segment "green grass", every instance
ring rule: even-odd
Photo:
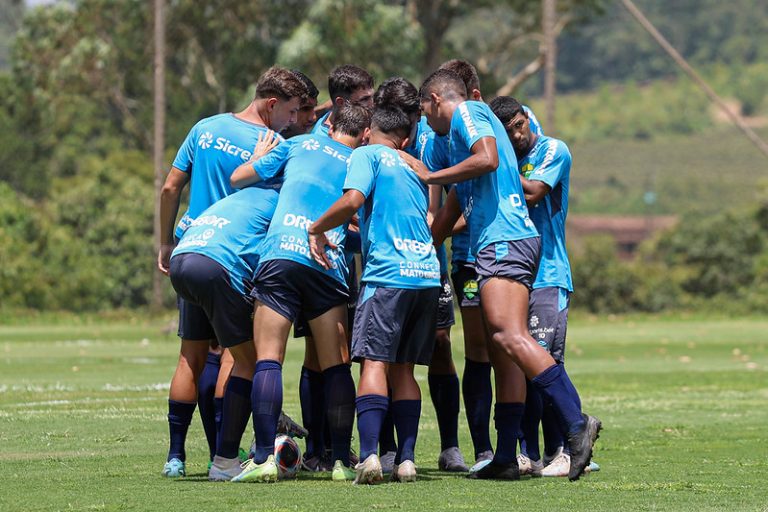
[[[763,484],[768,467],[765,448],[768,443],[768,321],[755,319],[699,319],[640,317],[612,319],[574,318],[569,329],[569,370],[582,395],[586,409],[603,420],[605,428],[594,455],[603,470],[574,483],[558,479],[501,483],[472,481],[435,470],[439,442],[433,407],[425,402],[417,452],[420,480],[416,484],[363,487],[331,483],[326,476],[300,476],[300,480],[268,485],[213,484],[205,481],[206,448],[199,420],[195,417],[188,442],[189,478],[170,482],[159,476],[167,447],[166,402],[168,383],[176,362],[177,340],[160,333],[166,322],[143,323],[139,320],[55,322],[43,325],[20,322],[0,328],[0,510],[159,510],[163,511],[340,510],[591,510],[768,510],[768,495]],[[301,342],[291,342],[285,369],[287,412],[299,418],[297,381],[303,348]],[[462,419],[460,435],[465,454],[470,455],[469,435]],[[454,329],[456,361],[461,361],[459,329]],[[419,377],[426,395],[426,374],[421,370]]]

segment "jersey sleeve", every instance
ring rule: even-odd
[[[484,104],[477,102],[464,102],[458,105],[459,121],[452,124],[452,137],[458,137],[466,148],[471,149],[474,144],[479,140],[485,137],[490,137],[495,138],[491,119],[492,111]]]
[[[187,135],[183,143],[179,148],[172,165],[174,167],[185,173],[189,173],[191,170],[194,158],[194,154],[198,139],[198,125],[196,124]]]
[[[369,151],[360,151],[354,150],[348,162],[348,170],[346,179],[344,185],[344,190],[359,190],[367,199],[372,191],[376,175],[376,164],[374,160],[374,155]]]
[[[571,155],[566,145],[560,141],[551,138],[547,143],[546,151],[540,164],[536,165],[530,174],[528,179],[545,182],[550,188],[555,188],[565,174],[570,171],[571,163]]]
[[[265,181],[275,177],[283,171],[287,162],[292,144],[290,140],[281,142],[270,152],[254,162],[252,166],[255,172],[261,180]]]

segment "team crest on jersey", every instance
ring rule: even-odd
[[[383,166],[384,165],[388,167],[392,167],[396,165],[396,160],[395,156],[390,153],[386,151],[382,151],[380,155]]]
[[[314,151],[319,149],[320,145],[320,144],[316,139],[312,138],[305,140],[302,143],[302,148],[306,150]]]
[[[528,178],[533,171],[535,166],[531,163],[526,163],[521,167],[520,172],[525,178]]]
[[[469,280],[464,283],[463,292],[464,296],[468,299],[473,299],[478,294],[479,288],[477,280]]]
[[[206,132],[200,135],[198,142],[199,146],[203,149],[208,149],[211,145],[213,141],[213,134],[210,132]]]

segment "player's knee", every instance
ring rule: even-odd
[[[520,353],[524,349],[528,342],[528,338],[524,334],[505,331],[498,331],[500,332],[493,333],[491,337],[491,341],[496,347],[501,349],[508,354],[512,355]]]

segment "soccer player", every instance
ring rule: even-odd
[[[429,364],[433,351],[440,272],[427,220],[428,191],[395,150],[407,147],[414,120],[398,108],[387,107],[374,109],[369,146],[355,149],[350,160],[344,195],[309,228],[310,245],[314,259],[327,267],[332,263],[325,255],[324,246],[334,247],[326,232],[346,222],[359,210],[364,263],[362,286],[353,328],[352,355],[362,366],[356,402],[361,461],[357,466],[356,483],[375,483],[383,478],[380,461],[376,451],[380,429],[390,403],[388,395],[388,380],[392,390],[391,408],[398,436],[398,449],[392,474],[392,480],[407,482],[416,480],[414,452],[421,408],[421,393],[413,374],[414,364]]]
[[[158,269],[167,275],[169,271],[170,257],[175,246],[175,242],[201,213],[214,202],[234,192],[229,183],[230,174],[239,165],[250,158],[259,136],[269,129],[279,130],[295,121],[300,104],[307,91],[303,83],[290,71],[279,68],[270,68],[257,81],[255,98],[246,109],[238,113],[225,113],[201,120],[191,130],[179,150],[161,191],[161,245],[158,257]],[[214,337],[214,330],[202,309],[179,298],[179,335],[181,339],[180,358],[169,390],[169,412],[170,448],[162,474],[169,477],[185,476],[185,439],[198,396],[197,383],[206,361],[210,342]],[[191,180],[189,207],[173,232],[182,191]]]
[[[441,442],[441,452],[438,458],[438,468],[447,471],[465,471],[469,469],[465,463],[458,444],[459,382],[451,353],[450,327],[454,324],[453,297],[448,271],[446,249],[442,244],[437,250],[437,256],[440,263],[441,281],[441,293],[439,298],[435,339],[435,348],[428,372],[428,383],[431,397],[436,413]],[[423,161],[430,170],[438,170],[448,166],[448,146],[446,137],[437,137],[420,113],[418,94],[414,86],[401,77],[393,77],[381,84],[374,95],[375,107],[393,106],[401,109],[411,118],[418,121],[415,132],[410,136],[411,142],[406,151]],[[442,202],[442,186],[435,185],[430,187],[430,213],[434,215]],[[383,472],[390,472],[394,464],[395,451],[384,451],[381,461]],[[380,445],[384,443],[393,425],[385,420],[380,437]]]
[[[328,134],[328,130],[332,125],[335,118],[335,112],[341,107],[348,103],[373,108],[374,79],[366,70],[354,65],[342,65],[333,69],[328,76],[328,90],[333,107],[317,121],[311,133]]]
[[[466,100],[466,87],[459,76],[447,70],[438,70],[425,80],[420,92],[422,109],[435,132],[450,135],[451,167],[431,173],[417,160],[405,155],[424,183],[431,184],[457,183],[432,225],[436,243],[442,242],[464,211],[470,234],[470,252],[474,254],[483,316],[490,337],[489,354],[497,381],[495,415],[497,445],[493,460],[470,476],[483,479],[519,479],[519,470],[515,452],[525,398],[525,377],[553,404],[562,428],[567,432],[571,456],[570,480],[578,479],[590,461],[593,445],[601,427],[600,420],[582,413],[572,385],[562,366],[557,364],[548,352],[532,339],[527,330],[529,291],[535,279],[541,241],[528,213],[518,173],[515,154],[504,127],[488,106],[480,102]]]
[[[538,273],[530,296],[529,317],[529,331],[536,341],[549,352],[558,364],[564,364],[564,358],[569,302],[573,289],[570,265],[565,244],[565,222],[567,216],[571,161],[571,155],[565,142],[535,133],[530,115],[516,99],[509,97],[497,97],[490,103],[491,109],[504,125],[516,154],[521,175],[521,181],[531,218],[541,235],[542,249]],[[567,476],[570,466],[570,456],[563,448],[564,440],[557,428],[544,421],[545,457],[551,461],[545,469],[539,449],[538,430],[544,406],[540,395],[534,386],[529,386],[523,425],[524,443],[518,460],[521,471],[546,476]]]
[[[252,401],[256,440],[254,456],[233,482],[276,481],[278,473],[273,454],[274,439],[282,403],[282,364],[291,325],[301,311],[308,322],[312,332],[323,377],[327,419],[330,431],[334,464],[332,475],[334,481],[353,480],[355,475],[349,460],[354,413],[355,390],[350,368],[346,333],[348,292],[346,281],[348,271],[342,250],[347,226],[341,226],[328,234],[336,246],[326,254],[330,264],[326,269],[312,259],[307,242],[307,227],[342,195],[348,160],[353,149],[364,143],[369,135],[370,112],[366,107],[347,105],[338,110],[329,137],[317,134],[295,137],[277,146],[272,152],[255,163],[240,166],[232,176],[233,185],[238,186],[269,179],[283,172],[284,180],[274,219],[264,240],[259,268],[254,276],[254,296],[257,302],[254,317],[254,336],[258,361],[255,368]]]
[[[305,134],[312,130],[317,120],[316,112],[316,108],[318,104],[318,98],[319,92],[317,88],[310,78],[300,71],[295,69],[291,72],[303,82],[307,90],[307,95],[301,104],[297,114],[297,118],[295,122],[285,127],[280,133],[286,140],[295,136]]]

